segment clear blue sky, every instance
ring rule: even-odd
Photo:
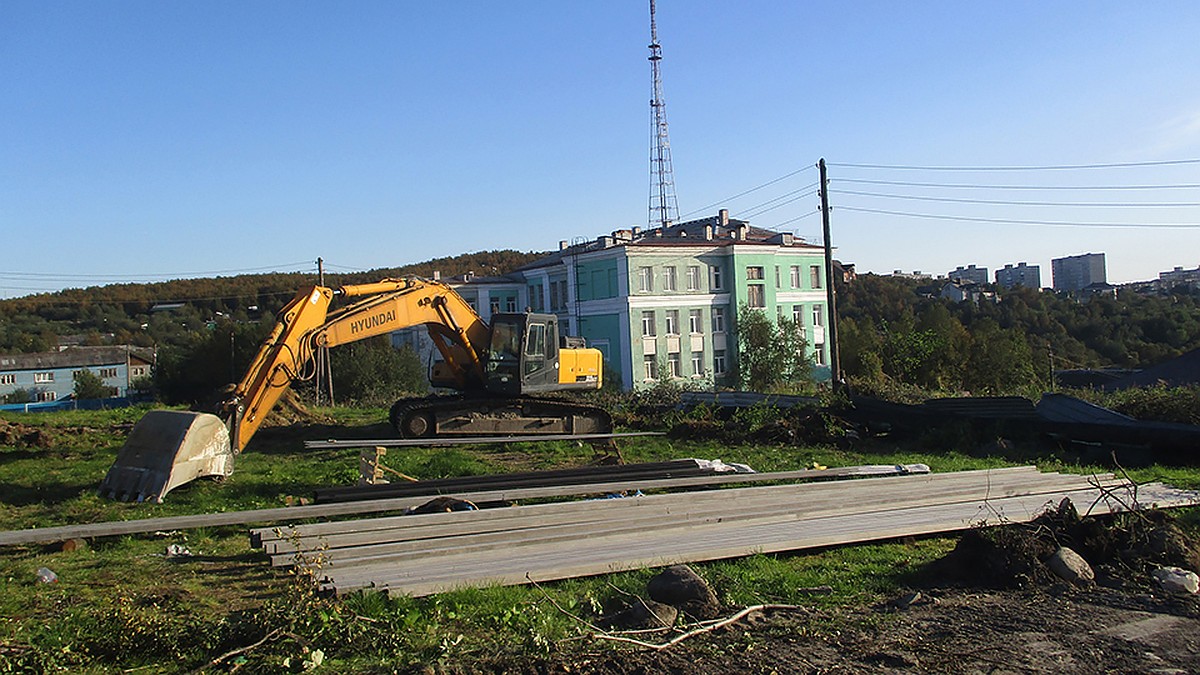
[[[539,250],[647,222],[650,88],[648,2],[53,2],[10,0],[0,4],[0,297],[75,286],[269,269],[310,271],[319,255],[335,270],[377,268],[484,249]],[[1087,165],[1200,159],[1200,2],[817,2],[658,0],[658,20],[679,210],[695,218],[728,206],[733,216],[821,240],[815,195],[767,209],[809,191],[820,156],[829,161],[837,256],[864,271],[923,270],[942,274],[960,264],[1040,263],[1048,286],[1051,257],[1105,251],[1110,281],[1148,279],[1173,266],[1200,266],[1200,207],[1163,205],[1200,203],[1200,189],[1114,190],[1120,186],[1200,184],[1200,163],[1095,169],[991,172],[923,171],[852,167],[847,164],[966,167]],[[910,183],[1032,186],[1040,190],[937,188]],[[736,200],[728,197],[800,171]],[[1108,190],[1053,190],[1069,184]],[[1093,206],[1100,203],[1141,203],[1139,207]],[[978,202],[1039,202],[1038,207]],[[1142,227],[1079,227],[1096,223]]]

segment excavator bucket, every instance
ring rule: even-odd
[[[233,453],[229,432],[223,420],[212,414],[180,411],[156,410],[149,412],[135,424],[99,489],[101,496],[123,501],[149,501],[160,503],[168,492],[178,486],[204,476],[229,476],[233,470]]]

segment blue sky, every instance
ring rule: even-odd
[[[53,2],[9,0],[0,6],[0,234],[4,243],[0,298],[74,286],[265,270],[313,270],[318,255],[334,270],[377,268],[484,249],[540,250],[647,222],[650,87],[647,2]],[[725,205],[734,216],[820,241],[813,163],[828,159],[837,256],[864,271],[920,270],[941,273],[963,264],[1040,263],[1047,286],[1051,257],[1105,251],[1110,281],[1148,279],[1176,265],[1200,266],[1200,189],[1161,187],[1200,184],[1200,163],[1152,164],[1200,157],[1200,2],[739,2],[658,0],[658,23],[678,201],[682,214],[700,218]],[[883,169],[850,165],[925,167],[1036,167],[1132,163],[1142,166],[1016,171]],[[928,183],[1029,188],[941,188]]]

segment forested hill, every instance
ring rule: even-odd
[[[850,376],[908,383],[932,389],[964,389],[977,392],[1002,391],[1022,383],[1047,381],[1051,370],[1086,368],[1144,368],[1200,347],[1200,295],[1181,291],[1166,295],[1145,295],[1123,290],[1115,297],[1097,296],[1081,299],[1030,289],[998,289],[998,302],[958,302],[922,296],[919,290],[930,282],[867,274],[839,288],[838,308],[843,367]]]
[[[210,278],[185,279],[145,284],[117,284],[64,291],[0,301],[0,353],[44,351],[56,347],[65,336],[82,336],[87,344],[132,344],[146,346],[177,341],[181,333],[198,330],[220,315],[241,322],[269,318],[302,287],[317,283],[316,272],[255,274]],[[436,259],[404,266],[351,273],[326,273],[325,283],[329,286],[370,282],[389,277],[410,276],[432,277],[435,271],[447,277],[473,272],[481,276],[507,273],[546,254],[499,249]],[[152,306],[179,303],[185,306],[170,312],[150,312]]]

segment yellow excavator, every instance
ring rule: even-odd
[[[100,487],[100,494],[119,500],[161,502],[169,490],[203,476],[223,477],[232,474],[234,457],[244,449],[284,393],[296,382],[312,377],[313,356],[320,347],[333,347],[416,326],[425,326],[442,359],[433,365],[429,379],[434,387],[456,390],[457,394],[400,400],[390,409],[389,422],[403,438],[462,436],[610,433],[612,420],[602,408],[539,394],[596,389],[602,385],[602,352],[587,347],[583,339],[561,335],[556,315],[527,312],[495,314],[489,326],[453,289],[443,283],[414,277],[332,288],[317,286],[302,289],[279,313],[277,322],[243,377],[209,412],[150,411],[135,425]],[[350,302],[337,310],[329,310],[337,297]]]

